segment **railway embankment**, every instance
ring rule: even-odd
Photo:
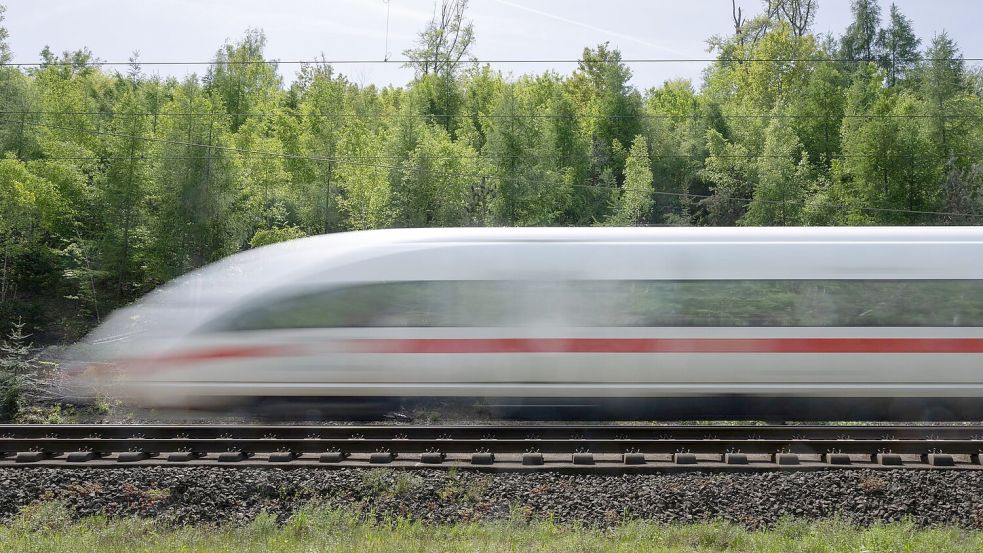
[[[863,526],[886,522],[910,521],[919,526],[949,525],[970,529],[983,529],[983,471],[845,469],[801,472],[721,473],[692,472],[612,475],[544,473],[489,473],[437,470],[399,471],[384,468],[366,469],[301,470],[204,467],[154,467],[70,469],[36,467],[0,468],[0,522],[10,521],[27,506],[53,501],[65,504],[76,516],[149,517],[169,525],[247,523],[264,514],[285,522],[296,511],[312,504],[374,518],[399,517],[431,523],[453,523],[523,518],[614,527],[626,522],[689,523],[725,520],[750,529],[770,527],[787,518],[810,520],[841,519]]]

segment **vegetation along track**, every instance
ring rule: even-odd
[[[319,466],[467,467],[485,470],[543,470],[635,472],[674,470],[812,470],[830,467],[893,467],[980,470],[983,447],[983,426],[599,426],[577,425],[504,426],[288,426],[223,425],[0,425],[0,466],[35,466],[84,467],[132,465],[198,465],[306,467]]]

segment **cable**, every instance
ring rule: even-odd
[[[435,59],[421,60],[397,59],[273,60],[227,60],[191,61],[113,61],[91,60],[81,63],[67,60],[32,62],[2,62],[0,66],[25,67],[64,66],[118,66],[145,65],[160,66],[237,65],[318,65],[391,64],[408,65],[434,63],[459,65],[474,64],[559,64],[584,63],[584,59],[561,58],[557,59],[539,58],[530,59],[483,59],[439,60]],[[589,63],[615,63],[632,64],[655,63],[795,63],[801,62],[817,63],[875,63],[882,61],[875,58],[850,59],[846,58],[627,58],[623,59],[592,59]],[[958,58],[914,58],[894,59],[894,63],[928,62],[927,63],[960,61],[965,62],[982,62],[983,58],[973,57],[960,57]]]

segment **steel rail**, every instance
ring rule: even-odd
[[[655,469],[670,467],[747,469],[802,468],[855,466],[982,469],[983,426],[666,426],[554,425],[401,426],[135,425],[0,425],[0,466],[55,466],[66,467],[138,465],[220,464],[227,466],[376,466],[458,466],[504,469],[620,468],[624,470]]]

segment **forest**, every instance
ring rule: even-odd
[[[733,33],[707,39],[709,62],[700,83],[674,79],[644,91],[633,86],[631,65],[609,43],[585,46],[574,71],[506,75],[471,54],[478,35],[468,17],[466,0],[445,0],[411,49],[402,54],[414,77],[403,86],[358,85],[325,60],[289,67],[297,74],[285,81],[275,60],[266,59],[264,32],[255,28],[219,47],[210,64],[184,79],[154,77],[133,57],[129,65],[104,64],[85,48],[58,54],[45,47],[36,65],[15,64],[0,20],[0,335],[19,324],[38,344],[75,340],[113,310],[172,278],[238,251],[301,236],[374,228],[435,226],[742,225],[962,225],[983,223],[983,74],[944,31],[920,38],[903,12],[872,0],[852,0],[853,21],[839,37],[812,32],[817,0],[764,0],[757,15],[733,9]]]

